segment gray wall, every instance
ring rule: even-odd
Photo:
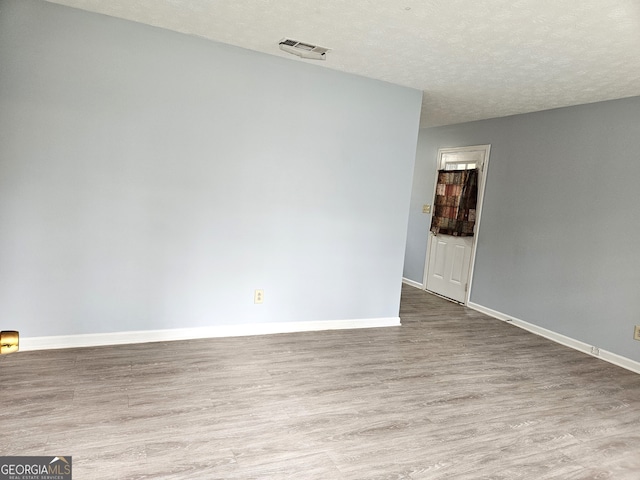
[[[24,337],[207,326],[251,322],[277,322],[394,317],[398,316],[403,257],[421,100],[421,92],[326,69],[298,60],[266,55],[87,12],[33,0],[0,0],[0,327],[19,329]],[[253,290],[265,289],[265,305],[253,305]]]
[[[416,172],[426,178],[415,178],[404,276],[422,283],[429,215],[418,214],[418,207],[433,197],[433,171],[438,148],[483,144],[492,144],[471,296],[473,302],[640,362],[640,342],[632,340],[633,326],[640,323],[640,256],[639,249],[640,227],[638,206],[640,174],[640,97],[625,99],[477,122],[421,130]]]
[[[423,205],[433,203],[437,157],[437,147],[435,151],[429,140],[428,129],[422,129],[419,134],[417,148],[413,179],[412,192],[408,225],[407,241],[405,255],[403,277],[421,284],[423,283],[427,244],[431,219],[431,214],[422,213]]]

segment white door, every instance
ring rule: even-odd
[[[431,248],[432,252],[429,256],[427,290],[446,297],[464,304],[468,285],[471,255],[473,243],[473,237],[461,237],[431,233]]]
[[[464,304],[468,302],[475,249],[475,235],[464,237],[430,233],[427,254],[424,283],[426,290]],[[490,145],[440,149],[438,153],[438,170],[448,170],[479,169],[478,188],[478,198],[476,212],[475,232],[478,232],[483,197],[485,172],[489,157]]]

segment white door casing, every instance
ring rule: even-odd
[[[437,166],[438,170],[446,169],[450,170],[479,168],[478,187],[478,197],[476,213],[475,233],[473,237],[460,237],[448,235],[430,233],[425,266],[425,277],[423,281],[426,290],[463,304],[468,304],[471,288],[471,282],[476,249],[476,240],[479,229],[486,173],[490,150],[490,145],[481,145],[477,146],[439,149]]]

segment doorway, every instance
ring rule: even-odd
[[[437,172],[434,191],[433,212],[434,217],[445,209],[449,212],[458,212],[459,197],[453,204],[450,197],[445,200],[443,195],[463,195],[467,187],[462,184],[465,180],[477,193],[477,197],[473,198],[473,208],[465,213],[464,219],[455,220],[455,214],[451,215],[456,227],[440,229],[443,219],[432,220],[432,227],[429,234],[423,284],[426,290],[458,303],[466,305],[469,301],[476,249],[476,238],[479,228],[486,175],[491,145],[479,145],[475,146],[438,149]],[[443,185],[449,182],[459,185]],[[471,182],[476,182],[474,187]]]

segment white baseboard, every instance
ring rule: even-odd
[[[424,290],[424,285],[415,281],[408,279],[403,277],[402,280],[403,283],[407,285],[412,286],[419,289]]]
[[[630,359],[597,347],[530,323],[507,315],[475,303],[469,302],[467,306],[470,308],[500,320],[511,323],[523,329],[563,345],[587,354],[634,372],[640,374],[640,362],[635,361]],[[592,348],[595,348],[597,353],[593,353]]]
[[[329,330],[354,329],[400,326],[400,317],[388,317],[386,318],[372,318],[368,319],[294,322],[260,323],[175,329],[85,334],[58,336],[34,337],[20,338],[20,351],[87,347],[182,340],[208,338],[230,337]]]

